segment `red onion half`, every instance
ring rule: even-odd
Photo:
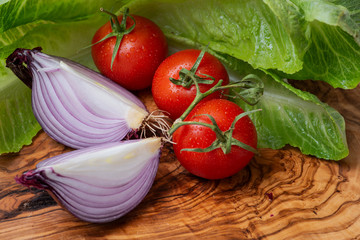
[[[18,183],[22,184],[29,187],[32,186],[50,191],[60,204],[78,218],[88,222],[101,223],[113,221],[121,217],[133,209],[141,202],[148,192],[154,181],[158,167],[161,145],[161,139],[156,137],[150,138],[124,141],[115,143],[109,143],[73,151],[47,159],[39,163],[35,169],[26,172],[16,179]]]
[[[121,141],[126,135],[139,129],[149,114],[142,102],[134,95],[127,90],[102,75],[79,64],[63,58],[48,55],[40,52],[41,48],[36,48],[32,50],[24,49],[16,49],[7,59],[7,66],[26,84],[32,88],[32,104],[34,115],[46,133],[55,140],[65,145],[76,149],[109,142]]]

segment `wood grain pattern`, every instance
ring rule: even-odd
[[[233,177],[222,180],[210,181],[194,177],[181,167],[177,161],[170,145],[166,145],[163,151],[154,185],[144,200],[138,207],[123,218],[109,224],[92,224],[80,221],[59,207],[53,199],[44,191],[25,188],[15,183],[14,177],[29,169],[34,168],[36,163],[44,159],[71,150],[55,142],[41,131],[35,138],[32,145],[24,147],[19,154],[0,155],[0,239],[360,239],[360,103],[360,88],[349,90],[334,89],[322,83],[302,82],[296,83],[297,87],[306,88],[316,94],[323,100],[341,112],[346,119],[348,140],[350,151],[350,156],[341,161],[327,161],[303,155],[296,148],[286,147],[280,150],[261,149],[260,155],[255,157],[247,167]],[[140,96],[150,109],[156,108],[149,93],[143,91]]]

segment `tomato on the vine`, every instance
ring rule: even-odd
[[[168,50],[167,41],[162,31],[155,23],[148,19],[140,16],[133,15],[129,16],[126,8],[124,15],[118,17],[106,11],[104,11],[112,16],[112,23],[108,22],[97,30],[92,40],[92,56],[95,64],[101,73],[129,90],[138,90],[150,87],[155,72],[160,63],[166,58]],[[120,41],[119,49],[116,49],[117,41]],[[102,41],[106,36],[110,37]],[[116,54],[113,59],[113,53]]]
[[[247,165],[253,157],[257,144],[257,135],[255,127],[249,116],[245,115],[236,121],[231,136],[224,134],[225,138],[220,137],[211,129],[207,126],[193,124],[180,126],[173,134],[173,139],[174,143],[173,147],[177,158],[184,168],[194,175],[208,179],[222,179],[234,175]],[[211,119],[211,116],[223,134],[232,130],[230,128],[237,117],[245,112],[236,104],[224,99],[215,99],[199,103],[190,113],[185,119],[184,122],[190,121],[214,125]],[[222,149],[226,144],[227,137],[231,137],[250,147],[249,151],[237,145],[231,145],[230,152],[226,153]],[[212,145],[212,150],[205,152],[197,152],[196,149],[205,149],[210,147]]]
[[[200,50],[192,49],[186,49],[188,50],[183,50],[169,56],[162,62],[156,71],[153,79],[152,88],[152,94],[155,102],[159,109],[163,110],[169,113],[170,118],[175,119],[179,117],[188,107],[196,96],[196,86],[190,82],[188,86],[184,87],[184,85],[176,84],[169,79],[181,80],[179,74],[182,69],[191,70],[198,59],[201,52]],[[205,52],[194,74],[199,77],[199,88],[201,92],[207,91],[221,80],[223,80],[222,85],[227,85],[229,82],[229,76],[223,64],[214,56],[206,52]],[[222,98],[226,92],[225,89],[223,92],[217,91],[206,97],[203,101],[205,101],[216,98]]]

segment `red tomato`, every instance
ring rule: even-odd
[[[206,126],[194,125],[183,125],[173,133],[174,151],[177,158],[185,169],[197,176],[208,179],[222,179],[234,175],[247,165],[253,157],[254,153],[232,144],[230,153],[225,154],[220,147],[206,153],[187,151],[180,151],[186,148],[206,148],[210,146],[216,138],[215,132]],[[209,114],[214,118],[220,129],[223,132],[229,129],[232,123],[237,116],[244,112],[239,106],[234,103],[224,99],[214,99],[209,101],[198,104],[185,119],[185,121],[191,121],[202,122],[212,124],[208,116],[200,115],[203,114]],[[257,135],[254,125],[248,116],[238,119],[232,137],[256,149],[257,143]]]
[[[95,64],[102,74],[130,90],[138,90],[150,87],[155,72],[160,63],[166,58],[168,49],[166,39],[162,31],[155,23],[148,19],[140,16],[132,15],[136,23],[135,28],[129,33],[123,36],[120,47],[115,59],[111,71],[111,62],[112,56],[116,42],[116,37],[112,37],[92,46],[92,56]],[[112,31],[110,22],[106,22],[95,34],[92,40],[93,44],[99,41]],[[127,16],[126,26],[127,29],[134,24],[133,20]],[[122,20],[122,16],[118,16],[119,22]]]
[[[166,58],[159,66],[155,73],[152,85],[152,94],[155,102],[159,108],[169,113],[170,118],[175,119],[181,116],[181,115],[188,107],[196,96],[196,88],[193,84],[189,89],[175,84],[170,81],[170,78],[179,79],[179,71],[184,68],[190,70],[196,61],[201,51],[193,49],[180,51]],[[200,84],[200,91],[204,92],[212,87],[221,79],[223,80],[222,85],[227,85],[229,82],[229,76],[223,64],[215,57],[206,52],[195,74],[201,77],[205,76],[201,74],[206,74],[212,76],[216,80],[211,84]],[[218,90],[201,101],[205,101],[216,98],[220,98],[224,95]],[[212,80],[209,78],[205,78],[207,79]]]

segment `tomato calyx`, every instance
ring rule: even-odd
[[[254,148],[238,140],[233,137],[233,130],[234,132],[236,122],[243,117],[255,112],[262,110],[260,109],[250,111],[244,112],[238,115],[234,120],[231,125],[229,129],[225,131],[221,131],[215,120],[211,115],[207,114],[195,115],[198,116],[207,116],[211,120],[212,124],[202,122],[192,121],[178,122],[175,127],[174,131],[180,127],[186,125],[198,125],[207,127],[211,129],[216,134],[216,138],[209,147],[205,148],[185,148],[180,151],[189,151],[201,153],[208,152],[212,151],[219,148],[222,149],[223,153],[226,154],[230,153],[232,146],[237,146],[254,153],[258,155],[258,151]]]
[[[193,85],[196,83],[201,84],[213,84],[215,80],[215,78],[209,75],[200,73],[205,77],[202,77],[198,75],[196,75],[196,72],[203,58],[206,51],[206,49],[203,49],[200,53],[194,64],[190,70],[183,68],[179,71],[179,79],[169,78],[170,80],[173,84],[181,86],[188,89]]]
[[[122,20],[120,24],[118,17],[114,14],[100,7],[100,11],[105,13],[111,16],[110,22],[111,24],[112,31],[100,40],[95,43],[90,46],[92,46],[104,41],[109,38],[114,37],[116,37],[116,41],[112,55],[111,64],[111,69],[112,71],[114,61],[117,54],[119,50],[122,39],[124,35],[128,34],[134,29],[136,24],[135,20],[129,13],[129,8],[125,8],[123,14]],[[134,24],[128,28],[126,28],[126,22],[128,16],[132,19]]]
[[[252,100],[251,100],[253,104],[256,104],[259,100],[263,93],[263,84],[261,80],[258,76],[253,74],[249,74],[239,81],[231,83],[226,85],[222,85],[223,80],[220,79],[214,86],[205,92],[201,92],[198,81],[195,79],[194,83],[196,87],[196,95],[193,101],[181,116],[177,119],[175,121],[173,125],[170,130],[170,135],[172,135],[175,130],[173,130],[178,123],[182,122],[195,106],[202,100],[209,95],[217,91],[234,88],[239,89],[236,91],[242,91],[235,95],[230,96],[234,98],[238,97],[245,100],[245,94],[247,95],[246,98],[249,98],[250,95]]]
[[[225,95],[229,98],[236,99],[236,98],[240,99],[249,105],[253,106],[258,103],[264,91],[264,85],[263,81],[256,75],[254,74],[250,74],[241,79],[241,86],[238,86],[235,84],[231,87],[232,91],[230,95]]]

